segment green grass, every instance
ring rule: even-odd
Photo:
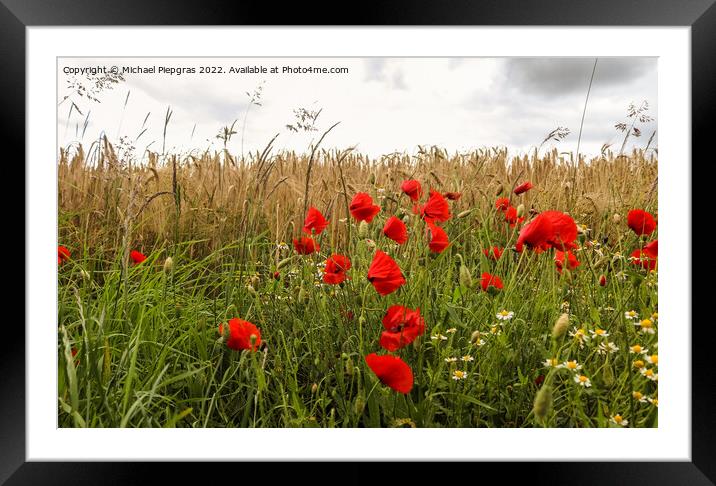
[[[655,398],[658,386],[633,368],[629,346],[638,343],[657,353],[657,335],[642,334],[623,313],[633,309],[645,318],[657,311],[657,278],[627,261],[629,253],[641,244],[624,223],[612,223],[609,214],[604,217],[620,236],[599,248],[591,247],[575,252],[582,266],[561,276],[555,269],[553,252],[519,254],[509,249],[497,263],[486,258],[481,251],[493,245],[512,247],[518,235],[491,212],[454,217],[444,225],[452,244],[439,256],[429,252],[423,224],[403,202],[398,214],[410,214],[410,240],[400,248],[380,233],[384,222],[393,213],[384,208],[362,239],[353,221],[349,247],[335,250],[351,257],[350,279],[340,286],[316,285],[318,264],[334,251],[325,233],[318,237],[321,255],[297,256],[262,234],[241,234],[235,243],[202,257],[190,257],[192,246],[203,242],[185,242],[158,248],[140,248],[149,259],[123,272],[119,248],[113,261],[94,259],[97,252],[81,239],[59,242],[71,248],[73,259],[59,268],[58,305],[58,410],[60,427],[607,427],[616,412],[628,419],[630,428],[657,426],[657,407],[633,399],[633,390]],[[427,325],[425,335],[396,353],[413,369],[415,384],[409,395],[398,394],[379,382],[363,359],[371,352],[384,353],[378,344],[384,312],[391,304],[419,307]],[[366,278],[375,245],[392,256],[404,272],[408,283],[389,296],[380,297]],[[218,325],[233,317],[249,320],[260,328],[265,346],[256,353],[229,350],[218,334]],[[620,351],[605,355],[597,353],[601,337],[588,340],[583,348],[568,334],[553,340],[552,327],[562,312],[569,312],[570,328],[605,329]],[[570,370],[545,368],[545,359],[577,360],[592,383],[590,389],[577,385]],[[544,375],[554,398],[543,421],[535,418],[533,410],[539,375]],[[482,271],[500,276],[505,289],[491,295],[478,287]],[[470,271],[474,285],[470,288],[460,284],[461,263]],[[504,309],[515,312],[512,320],[499,322],[495,314]],[[167,256],[174,258],[173,270],[167,273],[162,266]],[[467,379],[452,380],[453,370],[467,371]],[[478,346],[470,341],[477,330],[485,344]],[[601,274],[608,276],[605,288],[597,284]],[[470,362],[459,360],[463,355],[475,358]],[[272,278],[279,265],[280,281]],[[447,340],[430,338],[442,334]]]

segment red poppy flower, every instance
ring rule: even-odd
[[[293,238],[293,244],[294,248],[297,253],[305,255],[320,251],[320,246],[312,238],[308,237],[302,237],[298,238]]]
[[[371,282],[378,293],[383,296],[387,295],[393,292],[402,285],[407,283],[397,263],[388,255],[381,250],[377,250],[370,265],[367,278]]]
[[[421,217],[427,221],[431,221],[435,220],[443,222],[448,220],[451,216],[448,203],[441,193],[440,193],[431,189],[430,196],[426,204],[421,207],[420,210]]]
[[[273,274],[273,278],[276,280],[280,280],[280,272],[276,271]]]
[[[555,263],[558,271],[561,273],[564,267],[565,257],[565,252],[557,250],[555,256]],[[567,251],[566,254],[568,269],[572,270],[581,264],[576,257],[571,251]]]
[[[401,189],[405,194],[409,196],[411,200],[416,201],[420,198],[422,194],[422,190],[421,185],[418,180],[404,180],[401,185]]]
[[[431,240],[429,244],[430,250],[435,253],[441,253],[450,245],[447,233],[440,227],[434,224],[432,221],[428,220],[427,222],[431,236]]]
[[[407,229],[405,224],[401,220],[395,216],[392,216],[387,220],[382,232],[389,238],[397,243],[402,245],[407,241],[408,237]]]
[[[540,373],[534,380],[535,385],[539,387],[542,385],[545,380],[545,375],[541,374]]]
[[[374,205],[371,196],[363,192],[359,192],[354,197],[349,207],[351,215],[358,221],[367,221],[369,224],[380,210],[380,206]]]
[[[638,249],[631,252],[631,259],[633,264],[642,266],[642,268],[650,270],[655,270],[657,262],[657,258],[653,258],[643,250]]]
[[[488,291],[488,287],[493,287],[498,290],[502,290],[504,288],[503,283],[499,277],[490,274],[484,271],[481,276],[481,286],[484,291]]]
[[[599,279],[599,283],[602,287],[606,286],[607,281],[606,276],[602,274]]]
[[[132,250],[130,253],[130,257],[134,263],[135,265],[141,263],[147,259],[145,255],[140,252],[136,250]]]
[[[233,318],[228,321],[228,336],[226,340],[227,347],[234,350],[251,350],[256,351],[261,343],[261,332],[253,323],[237,318]],[[224,324],[219,324],[219,333],[223,335],[224,331]],[[251,340],[252,336],[256,336],[252,347]]]
[[[514,228],[516,224],[524,222],[525,217],[518,217],[516,208],[509,206],[503,213],[505,217],[505,222],[509,223],[510,227]]]
[[[652,258],[657,258],[658,256],[658,240],[655,240],[651,242],[644,246],[643,251],[646,255]]]
[[[448,192],[443,194],[446,199],[455,201],[456,200],[460,199],[460,198],[462,195],[462,193],[456,192]]]
[[[650,235],[655,229],[657,224],[653,216],[649,213],[640,209],[630,210],[627,217],[627,225],[638,235]]]
[[[70,260],[70,251],[64,246],[59,245],[61,246],[58,246],[58,265],[62,265],[61,264]]]
[[[385,355],[381,356],[371,353],[365,357],[366,363],[376,375],[381,382],[397,392],[405,394],[409,393],[413,386],[413,373],[409,366],[399,357],[390,355]]]
[[[524,244],[533,249],[538,250],[544,250],[550,247],[563,251],[576,247],[575,241],[577,237],[577,229],[576,224],[572,218],[567,214],[556,211],[544,211],[522,228],[516,244],[516,249],[521,252]]]
[[[335,254],[327,258],[324,271],[323,281],[328,284],[340,284],[347,278],[346,271],[351,268],[351,262],[346,256]]]
[[[380,345],[388,351],[394,351],[403,347],[413,342],[416,338],[424,333],[425,329],[424,319],[421,317],[419,308],[414,310],[398,305],[394,305],[389,307],[382,321],[383,325],[386,330],[382,332],[380,340]]]
[[[528,181],[518,186],[514,189],[514,194],[519,195],[529,190],[534,187],[530,181]]]
[[[505,210],[509,207],[510,207],[510,202],[508,198],[502,197],[497,199],[495,205],[496,209],[504,211]]]
[[[328,221],[324,217],[321,212],[314,207],[309,207],[304,223],[303,232],[309,234],[314,234],[313,232],[315,231],[315,235],[319,235],[328,225]]]
[[[495,261],[499,259],[502,255],[504,251],[504,248],[501,248],[497,246],[492,246],[494,247],[490,248],[483,249],[483,254],[488,258]]]

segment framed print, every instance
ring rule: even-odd
[[[2,363],[6,381],[2,478],[10,484],[39,483],[72,474],[89,484],[108,474],[130,483],[151,465],[128,469],[121,461],[481,461],[489,468],[513,460],[530,481],[594,484],[605,475],[668,483],[714,483],[709,330],[692,317],[692,301],[706,292],[693,279],[691,258],[709,251],[695,245],[692,194],[692,160],[706,160],[713,107],[715,6],[704,3],[553,4],[549,14],[536,6],[414,5],[357,15],[354,26],[306,18],[289,7],[265,26],[244,24],[269,10],[250,3],[224,8],[188,2],[165,16],[159,5],[144,5],[131,17],[125,8],[83,9],[75,3],[3,3],[4,100],[8,146],[25,147],[27,292],[23,350]]]

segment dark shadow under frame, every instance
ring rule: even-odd
[[[700,228],[709,220],[704,213],[714,204],[696,204],[693,196],[709,194],[713,161],[713,135],[716,116],[716,6],[713,0],[554,0],[547,2],[508,0],[432,2],[425,0],[401,0],[371,6],[354,3],[341,6],[342,15],[331,16],[337,5],[320,2],[282,5],[254,1],[225,3],[215,0],[175,0],[95,2],[88,0],[0,0],[0,99],[3,148],[17,149],[15,158],[5,155],[5,170],[16,170],[24,182],[25,172],[18,169],[25,156],[25,104],[21,93],[25,91],[25,28],[29,26],[110,25],[458,25],[692,26],[692,160],[698,161],[697,187],[692,187],[692,228]],[[692,462],[638,463],[626,462],[483,464],[470,466],[470,476],[477,482],[494,474],[526,484],[675,484],[704,485],[716,483],[716,383],[714,379],[711,350],[714,335],[708,313],[704,319],[692,318]],[[6,320],[4,327],[5,348],[1,361],[2,405],[0,409],[0,483],[12,485],[37,484],[145,484],[160,467],[152,463],[25,463],[25,328],[16,320]],[[206,465],[173,463],[160,465],[164,479],[174,476],[188,482],[195,476],[206,482]],[[342,469],[340,482],[366,482],[379,476],[373,468],[355,464]],[[712,285],[700,283],[692,272],[692,302],[707,303]],[[247,479],[245,466],[226,464],[209,466],[212,472],[240,472],[234,476]],[[414,466],[395,469],[395,477],[405,481],[421,469]],[[712,251],[696,241],[692,234],[693,257],[706,258]],[[304,465],[301,471],[310,470],[315,481],[327,476],[323,467]],[[716,267],[709,259],[700,271],[707,279]],[[689,161],[669,161],[689,170]],[[297,463],[284,468],[295,476]],[[22,247],[25,260],[32,257]],[[694,312],[691,304],[684,312]]]

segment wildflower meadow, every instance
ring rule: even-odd
[[[105,138],[86,153],[82,147],[60,150],[58,166],[58,418],[60,427],[656,427],[658,423],[658,222],[655,154],[639,150],[617,155],[609,151],[589,160],[552,151],[513,158],[500,148],[450,154],[436,146],[372,159],[351,150],[315,150],[306,154],[266,150],[239,159],[225,152],[166,155],[151,153],[143,164],[125,163]]]

